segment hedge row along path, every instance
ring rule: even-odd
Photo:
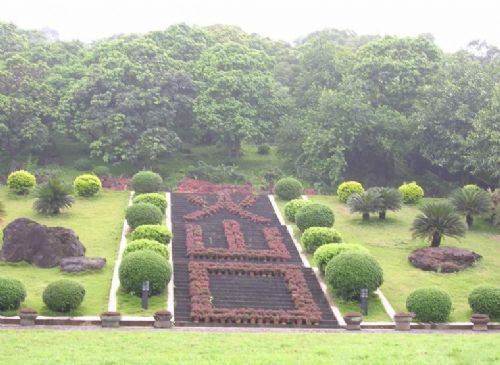
[[[174,237],[172,245],[174,269],[174,290],[175,302],[174,313],[176,325],[225,326],[296,326],[333,328],[338,327],[338,323],[312,269],[304,266],[287,228],[279,220],[268,197],[264,195],[257,196],[235,193],[224,192],[215,194],[171,193],[172,220]]]

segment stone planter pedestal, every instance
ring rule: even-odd
[[[415,314],[410,312],[399,312],[401,313],[396,313],[394,316],[395,326],[395,330],[398,331],[409,331],[411,328],[411,322],[415,316]]]
[[[161,310],[154,313],[154,327],[157,328],[170,328],[172,327],[172,323],[171,318],[172,320],[172,315],[169,311],[165,310]]]
[[[490,320],[489,316],[484,314],[473,314],[470,320],[473,324],[472,330],[475,331],[487,331],[488,329],[488,323]]]
[[[346,329],[349,330],[361,330],[360,325],[362,321],[362,315],[359,313],[349,313],[343,316],[346,323]]]
[[[122,315],[118,312],[105,312],[100,315],[101,320],[101,326],[104,328],[118,328],[120,324],[121,316]]]
[[[36,322],[36,319],[38,315],[37,311],[32,309],[22,309],[19,313],[20,321],[20,325],[23,326],[34,326]]]

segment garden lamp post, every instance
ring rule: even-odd
[[[148,309],[149,288],[149,281],[144,281],[142,284],[142,308],[144,309]]]
[[[368,289],[364,288],[365,289],[361,289],[360,296],[361,307],[361,311],[364,316],[368,315]]]

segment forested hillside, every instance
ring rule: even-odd
[[[441,181],[474,182],[486,187],[497,187],[500,176],[500,49],[475,41],[465,50],[450,54],[444,53],[428,35],[410,38],[367,36],[332,29],[311,34],[292,45],[251,34],[231,26],[192,27],[182,24],[172,26],[164,31],[118,36],[91,43],[51,41],[39,32],[22,30],[11,24],[0,23],[0,164],[6,171],[13,162],[23,163],[34,155],[40,164],[53,163],[64,153],[58,145],[59,140],[76,140],[84,146],[85,153],[107,165],[131,164],[136,167],[154,167],[160,160],[177,158],[187,146],[216,145],[232,163],[238,164],[243,144],[275,145],[286,173],[295,175],[317,187],[331,187],[348,178],[362,181],[367,185],[386,185],[416,178],[439,186]]]

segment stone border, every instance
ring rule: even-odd
[[[173,240],[172,238],[168,246],[169,254],[169,260],[171,267],[171,278],[167,286],[167,310],[173,315],[171,320],[173,323],[175,319],[174,308],[174,281],[173,258]],[[166,191],[167,204],[166,215],[166,225],[170,232],[173,232],[172,227],[172,208],[171,193]]]

